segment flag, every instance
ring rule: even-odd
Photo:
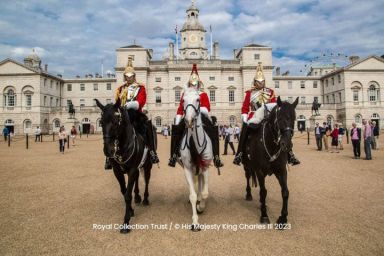
[[[178,34],[178,29],[176,24],[175,31],[175,33]]]
[[[210,28],[209,26],[210,29],[210,32],[212,32],[212,26],[210,24]]]

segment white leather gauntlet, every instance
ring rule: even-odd
[[[131,102],[127,102],[125,105],[126,108],[129,109],[133,109],[137,110],[139,109],[139,105],[138,101],[129,101]]]
[[[175,122],[175,123],[177,126],[180,122],[182,118],[182,115],[176,115]]]

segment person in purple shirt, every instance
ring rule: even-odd
[[[365,159],[368,160],[372,160],[371,149],[371,144],[372,130],[371,125],[366,121],[368,120],[363,119],[362,123],[364,128],[363,132],[364,144],[364,149],[366,157]]]
[[[353,147],[354,157],[355,159],[359,159],[360,157],[361,152],[360,148],[361,136],[361,129],[356,127],[356,123],[352,123],[352,128],[350,132],[351,139]]]

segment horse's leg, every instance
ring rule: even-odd
[[[268,215],[267,216],[266,201],[267,191],[265,187],[265,176],[262,174],[257,175],[257,176],[260,187],[260,203],[261,213],[260,222],[264,224],[269,224],[270,222]]]
[[[137,179],[135,180],[134,191],[135,195],[134,200],[135,204],[140,204],[142,200],[142,199],[139,193],[139,179],[140,175],[137,175]]]
[[[113,167],[113,170],[114,174],[118,181],[120,186],[121,192],[124,196],[126,192],[126,187],[124,174],[119,168]]]
[[[148,189],[151,173],[152,164],[149,163],[147,166],[144,166],[144,172],[145,184],[145,188],[143,204],[144,206],[148,206],[149,204],[149,199],[148,201],[149,194]]]
[[[126,209],[123,226],[121,230],[119,231],[122,233],[126,233],[130,232],[129,225],[130,218],[134,216],[134,211],[131,204],[132,204],[132,192],[134,185],[134,184],[137,179],[138,174],[139,176],[139,171],[137,170],[130,170],[128,178],[128,183],[127,190],[124,197],[125,198],[126,208]]]
[[[195,186],[194,181],[195,172],[194,170],[190,170],[186,168],[184,168],[185,174],[188,184],[190,192],[189,199],[190,203],[191,203],[193,215],[192,218],[192,225],[191,230],[194,231],[200,231],[199,225],[198,222],[198,217],[196,208],[197,198],[197,194],[195,190]]]
[[[282,172],[278,174],[275,174],[278,180],[281,187],[281,191],[283,200],[283,204],[281,212],[281,217],[280,215],[277,221],[278,224],[286,224],[287,222],[288,208],[288,204],[289,192],[287,184],[287,171],[285,166],[284,165]]]
[[[246,197],[244,198],[248,201],[252,201],[253,200],[252,196],[251,191],[250,181],[251,175],[250,171],[246,168],[244,168],[246,180],[247,180],[246,193]]]
[[[202,213],[205,209],[206,205],[206,201],[209,195],[208,186],[208,177],[209,175],[208,170],[203,170],[202,174],[199,175],[199,181],[200,189],[201,189],[199,193],[201,196],[200,202],[197,206],[197,211],[198,213]]]

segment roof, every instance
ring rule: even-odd
[[[244,47],[267,47],[267,46],[256,44],[252,43],[252,44],[245,45]]]
[[[133,44],[132,45],[124,46],[120,48],[145,48],[140,45],[134,44]]]

